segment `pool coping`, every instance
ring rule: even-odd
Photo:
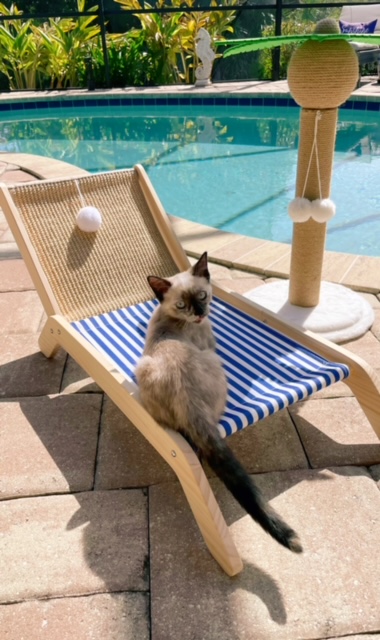
[[[169,216],[175,232],[187,254],[194,257],[199,257],[204,251],[208,251],[209,257],[212,262],[231,268],[259,275],[265,279],[270,278],[289,278],[291,257],[291,244],[275,242],[223,231],[173,216]],[[336,252],[325,250],[322,274],[322,280],[344,285],[354,290],[377,295],[380,293],[380,257],[375,257]]]
[[[224,106],[232,105],[247,106],[281,106],[298,107],[290,93],[287,81],[282,80],[277,82],[261,81],[245,81],[226,83],[211,83],[205,86],[187,85],[173,85],[154,87],[131,87],[112,89],[98,89],[91,91],[85,89],[6,92],[0,94],[0,112],[27,110],[38,108],[52,108],[77,106],[81,107],[96,106],[142,106],[146,104],[153,106],[197,105]],[[340,108],[372,111],[376,112],[380,110],[380,85],[376,78],[370,77],[368,81],[364,81]]]
[[[174,230],[180,242],[189,256],[199,257],[203,251],[208,251],[211,262],[231,268],[258,275],[264,279],[271,278],[289,278],[291,251],[291,245],[246,236],[221,230],[184,219],[169,215]],[[325,251],[322,278],[327,281],[339,283],[358,291],[375,294],[380,294],[380,258]],[[18,167],[20,171],[31,174],[31,179],[39,179],[59,177],[76,177],[89,173],[84,170],[68,163],[30,154],[4,153],[0,155],[0,162],[9,163],[10,167]],[[0,259],[16,259],[21,257],[18,248],[8,229],[2,224],[2,214],[0,210]]]
[[[288,278],[290,269],[291,245],[283,243],[249,237],[220,230],[176,217],[170,216],[175,231],[187,254],[197,257],[206,249],[212,261],[227,267],[258,274],[265,278]],[[250,82],[209,85],[205,87],[184,87],[180,85],[172,87],[149,87],[141,89],[131,88],[91,92],[84,90],[65,92],[42,92],[44,99],[57,100],[58,95],[63,102],[80,96],[90,100],[103,96],[107,97],[153,95],[194,95],[222,94],[255,95],[259,92],[262,97],[282,97],[286,94],[290,95],[286,80],[274,83],[262,82]],[[329,251],[325,251],[322,279],[344,285],[359,291],[375,294],[380,294],[380,257],[373,257]],[[1,161],[16,165],[40,178],[70,176],[85,171],[73,165],[39,156],[4,152],[0,154]],[[369,103],[380,99],[380,84],[370,82],[363,85],[352,94],[356,100]],[[19,92],[14,94],[0,94],[0,111],[3,100],[13,101],[42,100],[41,92]],[[15,257],[15,248],[12,243],[1,241],[5,234],[0,228],[0,258]]]

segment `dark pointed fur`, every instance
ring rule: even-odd
[[[296,534],[262,498],[259,490],[218,432],[217,425],[225,407],[227,388],[225,376],[220,360],[215,351],[215,340],[207,317],[211,298],[211,289],[207,264],[207,254],[203,254],[197,263],[188,271],[166,280],[156,276],[150,276],[148,280],[161,303],[154,313],[149,325],[143,357],[138,364],[136,371],[142,403],[157,422],[181,432],[201,454],[238,502],[259,525],[281,544],[295,552],[302,552],[302,547]]]
[[[218,432],[214,433],[212,429],[201,422],[195,438],[192,430],[192,438],[211,468],[225,485],[237,501],[248,514],[268,533],[282,545],[297,553],[302,552],[302,547],[296,532],[285,523],[281,518],[269,505],[265,504],[260,491],[226,443],[220,436]]]

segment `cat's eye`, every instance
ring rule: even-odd
[[[199,292],[197,296],[199,300],[205,300],[207,297],[207,292],[203,290]]]
[[[184,301],[183,300],[179,300],[176,304],[176,307],[179,309],[184,309],[185,307],[186,306]]]

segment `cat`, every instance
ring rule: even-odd
[[[263,499],[256,485],[232,452],[216,428],[225,408],[227,393],[227,382],[220,358],[215,351],[216,342],[208,316],[212,292],[206,251],[190,269],[167,279],[156,276],[148,276],[148,282],[160,303],[156,308],[149,323],[143,355],[136,367],[136,375],[142,404],[158,423],[180,432],[201,455],[243,508],[268,533],[282,545],[297,553],[303,550],[297,535]]]

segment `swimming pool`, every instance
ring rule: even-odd
[[[0,150],[43,155],[66,161],[92,172],[132,166],[139,162],[145,166],[167,211],[172,214],[228,231],[281,242],[291,242],[292,224],[287,214],[287,205],[294,196],[296,172],[299,110],[293,106],[278,106],[274,104],[239,104],[239,100],[222,104],[199,104],[189,100],[187,104],[162,105],[158,100],[135,101],[124,105],[86,101],[78,107],[74,101],[66,102],[65,108],[42,108],[37,101],[33,110],[0,110]],[[332,190],[331,196],[337,207],[337,215],[328,226],[327,249],[371,256],[380,256],[380,117],[377,102],[369,109],[340,109]]]

